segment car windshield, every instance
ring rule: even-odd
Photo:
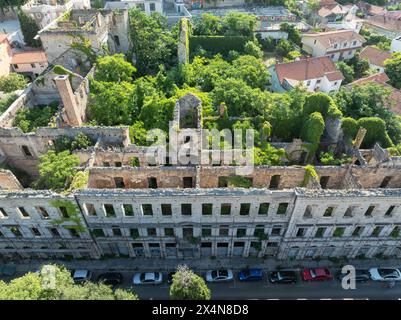
[[[381,277],[397,277],[398,275],[396,271],[397,270],[391,269],[378,269],[378,273],[379,273]]]
[[[219,270],[219,276],[222,277],[227,277],[228,275],[228,271],[226,270]]]
[[[316,277],[316,273],[314,269],[312,269],[310,270],[310,274],[312,277]]]
[[[216,278],[217,276],[217,270],[216,272],[215,270],[211,272],[211,274],[212,278]]]
[[[243,270],[243,274],[245,277],[249,277],[251,274],[249,270],[245,270],[244,272]]]

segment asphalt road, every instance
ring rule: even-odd
[[[370,299],[374,300],[379,299],[386,299],[396,300],[401,299],[401,281],[392,288],[386,288],[384,282],[369,281],[365,283],[357,283],[355,290],[344,290],[341,285],[340,281],[336,279],[332,281],[318,282],[304,282],[300,280],[295,284],[272,284],[267,281],[266,273],[264,273],[263,280],[254,282],[239,282],[236,278],[232,282],[222,283],[207,283],[212,293],[212,299],[284,299]],[[169,285],[165,283],[158,285],[132,286],[132,278],[134,273],[130,272],[122,272],[124,279],[122,287],[127,288],[131,288],[138,294],[140,299],[169,299]],[[97,277],[99,273],[97,271],[93,276]],[[332,270],[334,274],[336,270]]]

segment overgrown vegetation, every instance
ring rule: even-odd
[[[0,91],[2,91],[6,93],[8,93],[25,88],[27,84],[27,79],[22,75],[15,73],[11,73],[7,76],[4,76],[0,77]]]
[[[43,127],[47,126],[51,119],[54,115],[56,111],[58,106],[58,102],[54,102],[49,105],[38,105],[31,107],[24,107],[18,110],[14,118],[13,122],[13,126],[19,127],[24,133],[29,132],[35,131],[39,127]]]
[[[37,34],[39,30],[39,29],[35,21],[32,17],[21,10],[18,10],[18,17],[21,28],[21,31],[23,35],[24,39],[24,41],[28,46],[33,47],[40,47],[41,45],[41,41],[39,40],[35,40],[34,38]]]

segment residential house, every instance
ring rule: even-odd
[[[151,1],[147,0],[127,0],[125,1],[116,1],[106,2],[106,3],[104,8],[108,10],[127,9],[133,8],[137,8],[140,10],[145,12],[149,15],[154,12],[159,12],[157,13],[163,14],[163,1],[161,0],[155,0]]]
[[[364,20],[363,26],[371,31],[385,36],[391,38],[393,38],[401,35],[401,10],[394,11],[384,12],[371,16]]]
[[[0,76],[6,76],[9,74],[10,70],[10,64],[12,53],[10,44],[6,34],[2,33],[1,35],[0,33]]]
[[[391,90],[391,92],[388,101],[389,101],[388,108],[396,114],[401,116],[401,91],[393,87],[387,83],[390,79],[384,72],[380,72],[370,76],[359,79],[353,82],[346,85],[346,88],[351,88],[356,85],[362,85],[370,82],[374,82],[379,84],[386,88]]]
[[[50,0],[33,0],[29,1],[21,7],[22,10],[33,18],[37,24],[39,28],[43,28],[51,22],[66,12],[72,9],[87,9],[91,8],[90,0],[68,0],[64,1]]]
[[[378,72],[384,72],[384,61],[387,59],[391,58],[391,54],[390,53],[375,47],[369,46],[366,47],[361,50],[360,54],[360,58],[368,60],[370,68],[374,69]]]
[[[33,80],[41,74],[48,66],[47,59],[45,53],[42,49],[41,51],[30,51],[18,52],[13,54],[11,62],[12,66],[14,72],[22,74],[28,77]]]
[[[334,62],[341,60],[352,58],[357,50],[361,48],[365,40],[361,35],[351,30],[338,30],[326,32],[305,34],[302,35],[302,48],[314,57],[329,56]]]
[[[336,67],[332,60],[327,56],[314,58],[308,58],[287,63],[280,63],[270,67],[271,81],[271,90],[275,92],[282,92],[290,90],[299,85],[304,85],[309,92],[320,91],[328,93],[338,91],[344,78],[341,72]]]

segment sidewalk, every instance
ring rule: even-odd
[[[270,258],[222,258],[211,259],[209,258],[197,259],[168,259],[146,258],[126,258],[122,259],[118,258],[114,258],[101,260],[73,260],[69,261],[61,260],[32,260],[18,263],[14,263],[17,274],[22,274],[28,271],[36,271],[41,265],[53,263],[64,265],[68,268],[73,269],[81,268],[93,270],[93,271],[99,270],[139,271],[141,270],[148,271],[168,271],[173,269],[180,264],[185,264],[194,270],[204,270],[216,268],[229,268],[235,270],[249,267],[260,268],[266,270],[273,270],[277,268],[289,268],[320,267],[339,268],[345,265],[353,265],[356,267],[365,268],[383,266],[401,268],[401,259],[369,259],[363,260],[351,259],[346,262],[343,261],[334,263],[328,260],[322,260],[318,261],[310,260],[277,260]]]

